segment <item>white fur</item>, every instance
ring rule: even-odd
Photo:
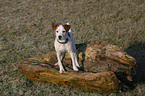
[[[69,29],[68,33],[66,31],[64,27],[62,26],[64,25],[59,25],[55,31],[56,31],[56,35],[55,42],[54,44],[57,55],[58,63],[54,64],[57,65],[59,65],[60,70],[59,70],[61,74],[64,70],[65,71],[62,65],[62,57],[63,59],[62,53],[68,52],[70,54],[72,61],[73,66],[73,70],[78,71],[78,67],[80,67],[78,63],[76,55],[75,40],[71,32],[71,29]],[[69,41],[65,44],[58,43],[61,42],[65,42],[66,40],[67,38],[68,40]],[[68,35],[69,32],[70,36],[70,38]],[[61,39],[58,37],[61,36]],[[69,25],[69,23],[66,24]],[[63,32],[64,31],[66,32]]]

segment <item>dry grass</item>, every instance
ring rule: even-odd
[[[1,0],[0,3],[0,95],[29,95],[48,95],[52,96],[59,95],[57,96],[64,95],[66,96],[71,95],[75,96],[79,95],[81,96],[107,95],[103,94],[84,92],[80,92],[74,89],[73,90],[67,89],[69,88],[58,87],[53,84],[47,84],[29,80],[24,76],[17,71],[18,63],[21,59],[25,58],[38,56],[45,53],[54,48],[53,44],[55,36],[51,28],[51,23],[64,23],[69,22],[72,26],[72,30],[77,43],[95,40],[100,41],[106,41],[109,43],[122,47],[131,55],[136,58],[137,62],[137,68],[136,66],[137,73],[136,77],[137,87],[133,90],[123,93],[112,94],[113,96],[118,95],[131,95],[138,95],[142,96],[145,95],[145,61],[145,32],[144,28],[145,22],[145,4],[144,0],[83,0]]]

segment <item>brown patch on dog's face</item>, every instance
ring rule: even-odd
[[[52,25],[52,29],[55,30],[57,29],[59,25],[55,24],[56,25]]]
[[[63,25],[63,26],[66,31],[70,31],[69,30],[71,26],[69,25]]]

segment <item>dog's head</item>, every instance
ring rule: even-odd
[[[69,30],[71,26],[69,25],[60,25],[54,24],[56,25],[52,25],[52,29],[56,32],[56,36],[57,40],[62,41],[60,42],[64,42],[67,38],[67,35]]]

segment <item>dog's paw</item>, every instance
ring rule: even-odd
[[[79,68],[80,68],[79,64],[75,65]]]
[[[54,64],[54,65],[58,65],[58,62]]]
[[[60,72],[61,75],[63,71],[62,70],[58,71]]]
[[[78,71],[79,71],[77,67],[73,67],[73,70]]]
[[[79,69],[80,67],[80,66],[78,62],[76,60],[76,65]]]
[[[60,71],[60,74],[64,73],[62,72],[65,71],[64,69],[60,69],[59,73]]]

